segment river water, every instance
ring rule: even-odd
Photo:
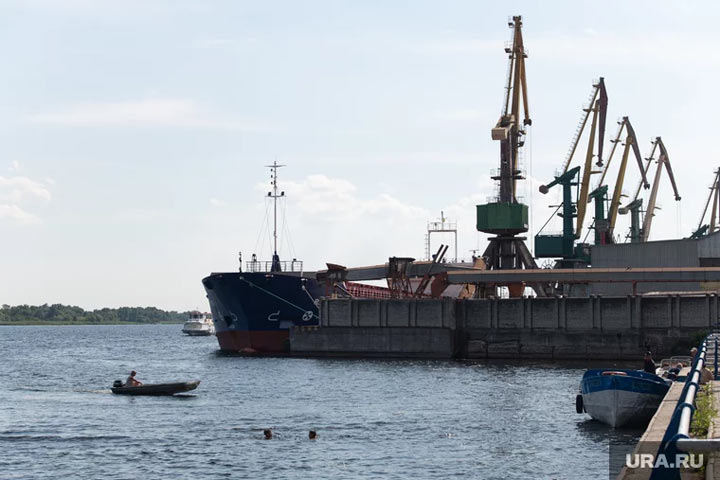
[[[50,326],[0,327],[0,355],[4,369],[0,391],[0,478],[7,479],[195,479],[248,478],[297,479],[320,478],[345,479],[477,479],[538,478],[577,479],[608,478],[608,441],[635,442],[641,431],[616,431],[575,413],[574,400],[585,365],[573,365],[482,362],[264,358],[219,356],[215,337],[184,337],[178,324],[140,326]],[[175,397],[128,397],[113,395],[108,388],[115,379],[125,379],[132,368],[145,383],[200,379],[200,387],[190,395]],[[263,441],[263,428],[273,428],[274,439]],[[310,428],[319,432],[316,441],[307,439]]]

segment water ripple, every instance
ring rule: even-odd
[[[3,479],[252,478],[414,479],[565,478],[608,478],[608,440],[633,442],[638,431],[615,431],[574,412],[574,398],[584,365],[528,364],[488,362],[249,358],[218,355],[214,338],[181,336],[178,326],[76,326],[72,327],[0,327],[0,349],[4,356],[4,384],[0,394],[0,457]],[[108,390],[114,379],[124,379],[133,368],[144,382],[198,378],[203,380],[197,392],[177,398],[115,396]],[[274,430],[273,440],[262,440],[265,427]],[[308,430],[318,430],[317,440],[309,441]]]

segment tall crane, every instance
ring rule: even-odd
[[[517,201],[517,181],[524,178],[519,163],[519,153],[524,144],[526,129],[532,122],[529,115],[525,61],[527,57],[522,36],[522,16],[513,16],[508,24],[512,31],[512,44],[504,49],[509,59],[509,66],[503,104],[502,113],[496,125],[491,131],[492,139],[500,142],[500,170],[491,178],[499,182],[499,195],[495,201],[477,206],[477,230],[495,235],[489,239],[489,244],[483,254],[488,269],[509,269],[538,268],[524,241],[525,237],[516,236],[528,230],[528,206]],[[521,294],[524,287],[510,287],[511,295]],[[543,293],[541,288],[535,288],[539,296]]]
[[[505,47],[505,52],[509,54],[509,66],[504,98],[502,114],[495,127],[491,131],[492,139],[500,141],[501,153],[501,163],[499,175],[492,178],[500,182],[499,202],[517,204],[516,192],[517,180],[524,178],[518,166],[519,150],[524,144],[525,131],[523,127],[533,124],[529,114],[527,90],[527,83],[525,71],[525,59],[527,55],[524,48],[522,33],[522,18],[515,15],[509,25],[513,30],[513,36],[512,47]],[[523,116],[522,127],[518,123],[520,119],[520,99],[522,95]]]
[[[662,141],[661,137],[656,137],[655,146],[659,147],[660,153],[657,163],[657,167],[648,202],[648,206],[646,211],[641,234],[641,242],[647,242],[649,237],[653,218],[655,217],[656,202],[659,182],[664,166],[672,185],[675,201],[680,201],[681,197],[679,194],[674,176],[667,151]]]
[[[582,126],[572,145],[570,154],[567,158],[564,167],[564,172],[568,169],[574,152],[583,129],[591,112],[593,115],[585,161],[582,171],[582,179],[580,185],[580,190],[578,196],[576,220],[575,238],[581,237],[585,216],[589,191],[590,177],[592,173],[592,162],[596,129],[599,119],[599,128],[597,136],[597,166],[602,166],[604,162],[602,158],[606,123],[606,119],[608,100],[607,93],[603,77],[600,77],[599,81],[593,85],[594,89],[594,94],[588,108],[584,109],[585,114]]]
[[[621,143],[623,132],[626,134],[622,156],[606,219],[599,222],[596,217],[596,235],[601,239],[601,243],[614,243],[614,229],[619,211],[626,170],[630,152],[632,149],[641,174],[641,185],[649,188],[646,175],[646,170],[643,164],[635,132],[628,117],[624,116],[620,122],[618,131],[614,140],[611,140],[613,147],[604,168],[597,188],[602,188],[605,184],[605,179],[612,161],[617,145]],[[593,197],[596,202],[604,203],[604,197],[595,193],[599,190],[595,189]],[[600,207],[596,204],[596,215]]]
[[[587,107],[583,108],[583,115],[580,123],[571,141],[571,145],[560,173],[553,181],[539,188],[540,192],[545,194],[555,185],[562,185],[563,189],[562,218],[563,216],[563,236],[551,235],[535,235],[535,253],[538,258],[547,257],[552,258],[563,257],[560,266],[565,267],[575,266],[577,258],[582,256],[575,249],[575,240],[581,237],[588,201],[590,178],[592,172],[592,160],[597,150],[597,165],[602,166],[603,162],[602,158],[608,99],[603,77],[594,83]],[[592,118],[584,164],[570,169],[571,162],[591,114]],[[572,186],[579,186],[576,202],[572,202]],[[575,218],[575,225],[573,229],[573,218]],[[576,180],[575,176],[582,177]]]
[[[647,173],[655,157],[656,152],[659,151],[659,156],[657,162],[657,167],[654,178],[648,201],[648,205],[642,225],[640,225],[640,218],[643,201],[643,199],[639,198],[640,186],[638,186],[635,195],[628,205],[620,209],[620,214],[631,212],[631,218],[630,239],[632,243],[645,242],[649,239],[652,223],[657,207],[656,203],[660,180],[662,173],[664,167],[671,182],[676,202],[681,200],[667,151],[661,137],[656,137],[653,142],[653,147],[645,165],[644,172]]]

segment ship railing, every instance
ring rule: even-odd
[[[263,272],[272,272],[273,261],[247,261],[245,271],[250,273]],[[290,261],[280,261],[279,263],[281,272],[296,272],[303,273],[303,261],[294,260]]]
[[[706,365],[706,361],[709,348],[714,348],[714,380],[720,379],[718,368],[718,343],[720,339],[720,333],[712,333],[705,338],[693,360],[692,367],[686,379],[683,389],[655,457],[650,480],[680,479],[680,468],[687,465],[687,461],[675,461],[684,456],[687,460],[687,453],[707,453],[720,451],[720,438],[714,439],[708,439],[690,438],[690,429],[693,415],[696,410],[695,401],[700,385],[702,373]]]

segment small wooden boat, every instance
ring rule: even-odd
[[[152,395],[156,396],[165,395],[172,395],[193,390],[197,388],[200,382],[199,380],[188,382],[181,382],[157,384],[145,384],[138,386],[123,386],[122,382],[116,381],[112,388],[112,392],[115,394],[134,395]]]

